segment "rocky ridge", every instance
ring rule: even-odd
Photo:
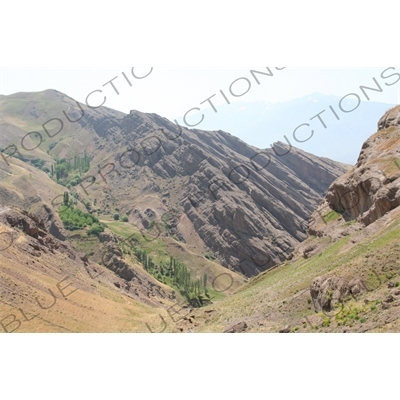
[[[258,149],[223,131],[211,132],[181,127],[155,114],[148,114],[132,111],[127,115],[104,107],[93,109],[78,103],[60,92],[48,90],[44,92],[31,94],[18,94],[2,98],[1,128],[6,134],[1,137],[1,147],[16,145],[23,156],[40,158],[51,164],[55,158],[67,158],[85,151],[91,156],[91,169],[83,178],[83,182],[75,188],[80,200],[96,201],[100,212],[111,215],[116,208],[130,217],[130,221],[145,229],[152,223],[165,224],[165,215],[174,216],[169,222],[168,233],[182,242],[196,247],[201,252],[207,252],[223,266],[247,276],[253,276],[283,261],[306,236],[307,221],[331,183],[346,171],[345,166],[330,160],[317,157],[297,149],[286,138],[286,143],[276,143],[269,149]],[[59,134],[57,127],[50,130],[50,135],[37,128],[47,144],[36,147],[29,136],[25,143],[35,150],[26,155],[19,144],[26,125],[39,127],[52,118],[62,119],[64,128]],[[24,208],[29,208],[39,198],[25,200]],[[15,102],[19,104],[18,110],[13,106]]]
[[[133,180],[142,182],[141,191],[146,194],[158,194],[160,207],[167,213],[178,213],[179,223],[174,226],[175,232],[182,242],[191,243],[185,232],[185,224],[191,226],[216,259],[224,266],[249,276],[254,275],[284,260],[293,248],[306,237],[306,222],[331,182],[346,170],[341,164],[325,159],[319,158],[295,148],[291,144],[277,143],[270,149],[260,150],[246,144],[228,133],[221,131],[211,132],[185,129],[155,115],[146,115],[133,111],[121,123],[122,129],[120,134],[113,134],[111,139],[119,144],[113,148],[121,165],[133,165],[130,169],[121,168],[112,175],[112,191],[117,192],[124,187],[129,187]],[[153,210],[159,221],[164,214]],[[128,213],[138,213],[130,207]]]

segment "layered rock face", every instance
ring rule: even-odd
[[[230,134],[222,131],[209,132],[182,128],[156,115],[146,115],[133,111],[121,123],[121,133],[112,135],[120,162],[124,166],[133,165],[132,169],[122,168],[113,175],[113,187],[125,187],[134,179],[142,183],[143,193],[161,193],[167,198],[175,194],[177,203],[164,199],[163,204],[178,211],[181,220],[189,221],[204,243],[222,265],[248,276],[254,275],[284,260],[296,244],[306,238],[306,222],[332,181],[346,171],[339,163],[317,157],[292,147],[291,143],[275,143],[272,149],[261,150],[248,145]],[[180,240],[190,243],[190,239],[181,233]]]
[[[355,220],[365,225],[369,225],[387,213],[400,205],[400,105],[386,113],[378,123],[379,131],[364,143],[356,166],[346,174],[335,181],[329,189],[326,198],[327,205],[332,209],[342,214],[343,218],[348,221]]]
[[[132,222],[140,224],[140,228],[148,229],[151,222],[163,224],[163,215],[169,215],[168,234],[181,241],[208,252],[222,265],[248,276],[254,275],[283,261],[297,244],[306,238],[307,221],[332,182],[346,171],[341,164],[309,154],[293,147],[287,138],[268,149],[258,149],[223,131],[206,131],[183,128],[155,114],[146,114],[134,111],[127,115],[102,107],[94,110],[84,106],[79,107],[75,101],[58,92],[48,91],[39,94],[29,94],[29,101],[15,95],[9,100],[21,102],[22,115],[7,114],[7,99],[3,99],[5,105],[2,117],[7,124],[20,120],[19,126],[23,126],[27,117],[32,124],[42,124],[48,119],[58,117],[63,119],[65,127],[62,133],[51,136],[52,145],[47,154],[38,147],[34,156],[44,159],[71,157],[76,153],[87,152],[91,158],[91,170],[83,177],[84,183],[72,189],[78,193],[80,199],[96,200],[101,213],[112,213],[117,208],[131,217]],[[20,134],[14,144],[9,134],[4,145],[19,144]],[[50,115],[45,105],[51,104],[57,115]],[[60,238],[64,234],[53,225],[54,234]],[[145,197],[151,204],[140,203]],[[150,222],[145,215],[152,215]],[[52,221],[48,219],[49,230]],[[65,114],[71,122],[66,121]]]

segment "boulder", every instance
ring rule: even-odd
[[[240,322],[236,324],[225,330],[224,333],[241,333],[245,332],[248,327],[246,323],[247,322]]]
[[[323,276],[321,277],[315,278],[310,287],[310,292],[316,312],[326,311],[329,312],[340,302],[352,296],[354,296],[366,291],[366,287],[364,283],[360,278],[346,277]]]

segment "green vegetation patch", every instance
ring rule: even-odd
[[[60,218],[64,225],[65,229],[72,231],[81,230],[88,227],[90,228],[87,233],[89,235],[99,236],[100,233],[104,232],[104,230],[107,225],[99,221],[97,217],[88,213],[82,211],[74,206],[72,200],[69,199],[69,195],[66,191],[64,194],[64,204],[60,207],[59,212]]]
[[[332,210],[323,218],[327,224],[328,223],[337,220],[342,216],[340,213],[334,210]]]

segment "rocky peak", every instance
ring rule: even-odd
[[[378,130],[381,130],[386,129],[390,127],[396,127],[400,126],[400,106],[397,106],[388,111],[381,119],[378,123]]]
[[[340,213],[346,221],[357,221],[365,226],[372,223],[400,205],[400,105],[388,111],[381,119],[378,125],[379,131],[368,139],[363,146],[356,166],[350,171],[336,180],[329,189],[324,202],[314,214],[311,229],[313,233],[321,231],[321,220],[326,222],[326,217],[332,210]]]

